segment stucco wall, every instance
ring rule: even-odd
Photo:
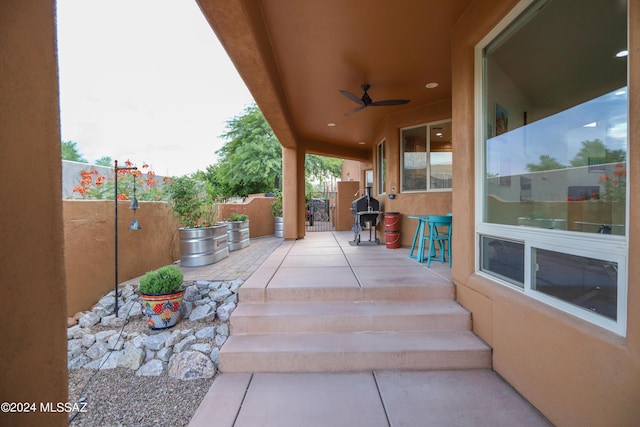
[[[231,203],[219,205],[219,220],[224,221],[234,212],[248,215],[250,223],[249,226],[250,237],[258,237],[272,235],[274,234],[274,218],[271,212],[271,206],[273,202],[273,197],[268,197],[256,195],[252,195],[243,203]]]
[[[55,17],[55,2],[3,0],[0,4],[0,191],[3,200],[0,204],[0,282],[2,289],[3,320],[1,328],[0,365],[2,372],[0,383],[0,402],[67,402],[66,316],[61,187],[61,163]],[[28,414],[0,413],[0,426],[66,426],[69,414],[37,412]]]
[[[385,139],[385,152],[387,169],[385,195],[379,196],[375,195],[385,212],[400,212],[400,245],[406,247],[411,245],[416,226],[417,220],[406,218],[411,215],[443,215],[452,211],[452,191],[401,192],[400,185],[401,179],[401,159],[400,130],[407,127],[444,120],[451,118],[451,100],[444,100],[430,105],[422,106],[401,114],[389,115],[376,134],[375,140],[379,142]],[[374,174],[376,178],[381,171],[377,170],[376,146],[371,154],[374,159]],[[384,220],[378,224],[378,236],[384,242]],[[455,149],[453,155],[453,163],[457,160]],[[395,199],[388,198],[390,194],[395,194]],[[454,235],[456,225],[454,219]],[[453,144],[456,148],[455,139]]]
[[[65,244],[65,264],[67,280],[67,314],[70,316],[79,311],[89,309],[100,297],[115,287],[115,206],[113,201],[89,200],[64,200],[63,205]],[[142,228],[134,232],[128,229],[133,217],[128,201],[121,201],[118,206],[118,283],[140,276],[151,270],[170,264],[180,258],[177,230],[180,226],[165,202],[139,202],[140,208],[135,214]]]
[[[632,261],[634,254],[640,253],[640,222],[631,220],[629,227],[629,268],[627,336],[621,337],[535,301],[516,290],[498,284],[474,274],[475,249],[474,174],[475,154],[474,123],[474,47],[519,1],[513,0],[477,1],[472,4],[453,30],[453,130],[454,152],[453,209],[455,220],[453,239],[454,262],[452,272],[459,302],[472,312],[474,330],[493,347],[493,368],[557,425],[634,426],[640,417],[640,319],[640,264]],[[637,148],[640,139],[640,0],[630,0],[630,60],[629,168],[629,188],[637,188],[640,183],[640,152]],[[640,213],[640,195],[632,190],[629,203],[629,216],[636,219]]]

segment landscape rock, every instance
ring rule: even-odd
[[[194,351],[198,351],[204,354],[209,354],[211,351],[213,346],[209,343],[195,343],[190,346],[190,349]]]
[[[232,302],[224,304],[217,308],[216,313],[217,314],[219,319],[224,322],[228,321],[231,314],[236,307],[236,305]]]
[[[179,353],[188,350],[192,344],[196,342],[196,340],[195,336],[191,335],[186,337],[176,344],[173,348],[173,349],[175,353]]]
[[[117,334],[118,333],[114,330],[108,330],[104,331],[101,331],[95,334],[96,341],[105,341],[109,339],[112,335]]]
[[[136,376],[159,376],[163,374],[165,370],[164,365],[162,361],[157,359],[153,359],[141,366],[136,372]]]
[[[164,362],[168,362],[173,354],[173,349],[170,347],[165,347],[157,352],[157,358],[163,361]]]
[[[142,349],[134,347],[127,348],[119,359],[118,363],[118,367],[121,367],[133,370],[138,370],[142,365],[144,361],[145,357],[145,353]]]
[[[159,350],[164,347],[167,340],[170,336],[170,332],[165,331],[158,334],[147,336],[144,340],[144,346],[152,350]]]
[[[85,354],[93,360],[95,360],[101,358],[108,351],[106,342],[102,341],[97,341],[90,347],[89,347]]]
[[[81,355],[73,359],[68,362],[68,369],[71,370],[78,369],[82,367],[88,363],[91,362],[91,358],[85,355]]]
[[[81,338],[81,342],[84,347],[88,348],[95,343],[96,339],[96,335],[89,333],[88,333]]]
[[[196,351],[187,351],[173,355],[169,362],[169,366],[168,373],[170,377],[183,380],[189,380],[203,378],[211,378],[215,375],[216,369],[212,361],[208,357],[201,353]]]
[[[221,287],[220,289],[214,292],[212,291],[210,294],[211,299],[216,302],[221,302],[225,300],[228,297],[232,295],[232,293],[229,289],[225,287]]]
[[[216,368],[220,367],[219,366],[219,357],[218,359],[220,349],[216,347],[215,346],[212,350],[210,355],[210,359]]]
[[[194,308],[189,318],[189,320],[193,322],[212,321],[214,318],[216,313],[213,307],[207,304],[205,305],[201,305]]]
[[[99,315],[93,312],[88,312],[80,318],[78,324],[80,327],[87,328],[92,326],[100,322],[101,318]]]
[[[216,336],[215,335],[216,328],[212,326],[208,326],[196,332],[195,335],[197,339],[212,339]]]
[[[216,345],[216,346],[221,347],[226,341],[228,337],[223,335],[216,335],[214,341]]]

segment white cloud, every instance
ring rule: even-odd
[[[105,155],[121,161],[148,162],[159,175],[180,175],[202,169],[215,161],[215,151],[223,145],[218,136],[223,133],[226,120],[240,113],[253,99],[194,1],[170,0],[58,0],[58,38],[62,139],[75,141],[80,151],[91,162]]]

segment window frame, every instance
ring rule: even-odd
[[[423,123],[411,126],[405,127],[399,129],[400,171],[400,193],[410,194],[415,193],[442,192],[451,192],[453,188],[431,188],[431,129],[432,127],[444,124],[452,124],[452,119],[445,119],[445,120]],[[404,154],[403,131],[414,129],[421,127],[425,127],[426,139],[426,189],[408,190],[404,188]],[[451,155],[453,156],[453,152],[451,151]],[[452,182],[453,180],[453,172],[452,174]]]
[[[627,225],[624,236],[577,232],[573,231],[540,229],[499,224],[485,222],[485,193],[487,126],[487,113],[485,103],[485,79],[486,73],[484,49],[537,0],[522,0],[475,46],[474,59],[475,63],[474,78],[475,196],[475,274],[499,284],[510,288],[546,305],[622,336],[626,336],[627,316],[629,225],[629,186],[627,186],[625,213]],[[534,278],[532,248],[548,250],[618,263],[617,290],[617,319],[616,321],[531,288]],[[524,288],[486,272],[481,269],[481,236],[521,242],[525,244],[524,281]],[[629,76],[627,72],[627,88],[629,88]],[[628,30],[628,10],[627,12],[627,32]]]
[[[385,139],[382,139],[377,145],[376,150],[377,162],[376,160],[377,175],[376,180],[377,190],[377,194],[380,196],[386,194],[386,154]],[[382,155],[380,154],[382,149]]]

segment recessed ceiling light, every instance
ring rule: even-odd
[[[359,141],[358,144],[360,145],[364,145],[365,143],[365,141]]]
[[[619,58],[628,56],[628,50],[623,50],[619,52],[616,55],[616,57],[620,57]]]
[[[336,125],[336,124],[331,122],[326,124],[328,125],[326,126],[331,127],[335,127]]]
[[[439,84],[435,82],[433,82],[426,84],[425,87],[430,89],[435,88],[439,86]]]
[[[442,132],[438,132],[437,131],[436,136],[441,137],[443,136],[443,133]]]

